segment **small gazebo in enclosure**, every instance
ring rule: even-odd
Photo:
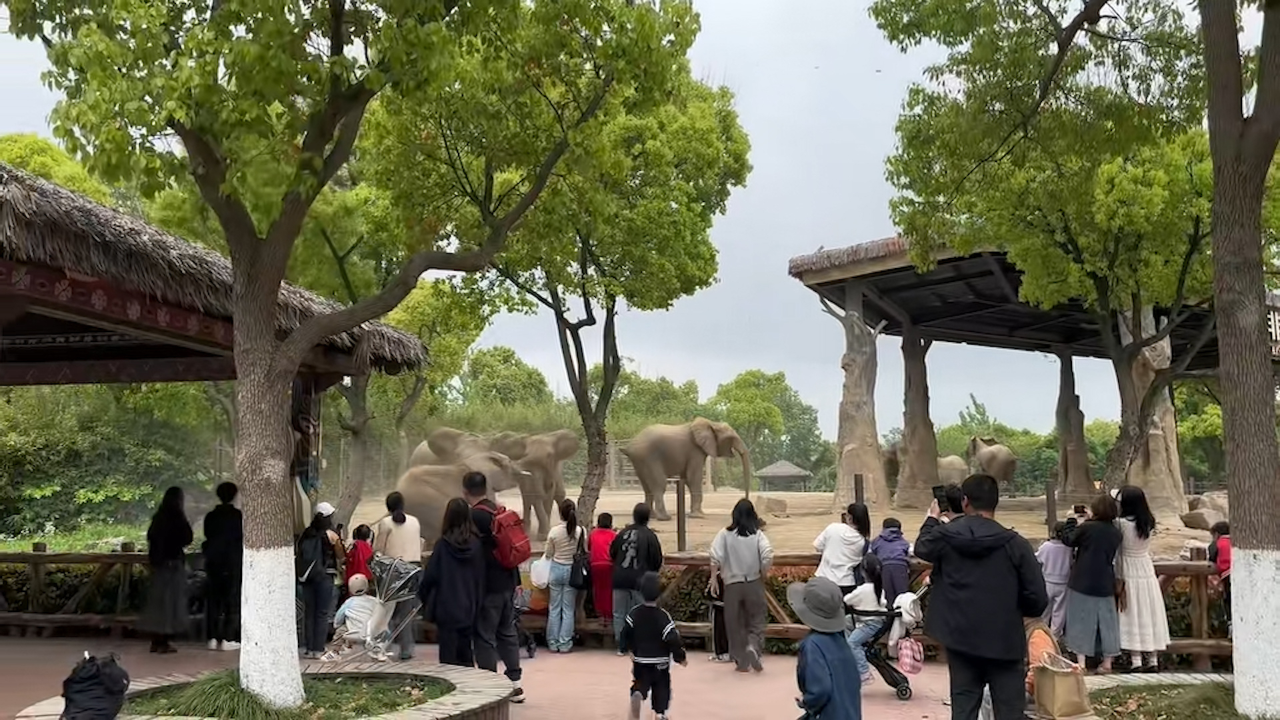
[[[104,206],[47,181],[0,163],[0,386],[233,380],[236,374],[233,353],[231,262],[221,255],[168,234],[131,215]],[[368,323],[349,332],[326,339],[307,356],[294,383],[294,415],[319,418],[318,394],[348,376],[377,370],[391,374],[422,365],[427,355],[420,339],[378,323]],[[286,283],[279,293],[277,328],[281,334],[290,332],[307,319],[339,309],[340,305]]]
[[[812,477],[812,473],[785,460],[780,460],[754,473],[759,482],[759,488],[761,492],[776,491],[791,491],[808,492],[808,482]]]

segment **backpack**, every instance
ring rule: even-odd
[[[295,560],[295,565],[298,582],[306,582],[316,573],[323,573],[323,545],[325,538],[319,533],[306,532],[299,538]]]
[[[530,540],[523,526],[523,521],[517,513],[502,506],[491,509],[484,505],[479,506],[493,515],[491,532],[494,542],[493,556],[501,566],[508,569],[516,569],[530,558],[532,553]]]
[[[94,657],[85,652],[84,658],[78,662],[63,683],[64,708],[61,718],[68,720],[110,720],[118,716],[124,705],[126,693],[130,683],[129,675],[118,663],[116,655],[110,654],[103,658]]]

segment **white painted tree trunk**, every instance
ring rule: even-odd
[[[241,605],[241,629],[242,641],[239,670],[241,685],[271,706],[281,708],[300,706],[305,701],[298,658],[294,555],[291,547],[276,547],[263,549],[245,548],[242,574],[248,581],[243,583]]]
[[[1245,549],[1237,546],[1232,549],[1232,595],[1235,691],[1236,709],[1249,718],[1280,718],[1280,684],[1275,681],[1280,669],[1280,644],[1276,643],[1269,630],[1280,615],[1280,594],[1275,591],[1280,585],[1280,549]]]

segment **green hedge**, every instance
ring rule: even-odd
[[[48,565],[45,570],[45,595],[41,602],[43,612],[56,612],[66,605],[92,577],[97,565]],[[27,565],[0,563],[0,592],[12,612],[25,612],[28,607],[29,577]],[[81,602],[78,612],[85,614],[115,614],[117,597],[121,576],[118,566]],[[150,577],[145,567],[134,564],[125,614],[137,614],[144,605]]]

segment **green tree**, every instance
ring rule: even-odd
[[[1216,391],[1209,382],[1201,381],[1179,382],[1174,392],[1174,401],[1178,417],[1177,425],[1182,461],[1187,474],[1197,485],[1214,485],[1225,480],[1225,459],[1223,443],[1223,431],[1222,410],[1217,398]]]
[[[548,309],[553,315],[570,392],[580,416],[587,447],[587,469],[578,504],[581,515],[591,517],[607,469],[607,416],[622,368],[616,332],[617,311],[623,303],[640,311],[668,309],[680,298],[710,286],[717,270],[716,251],[709,237],[713,218],[724,211],[732,188],[746,184],[749,143],[734,111],[732,94],[726,88],[712,88],[692,79],[686,66],[670,100],[618,117],[604,127],[598,142],[587,144],[570,161],[573,172],[563,177],[513,240],[511,248],[495,266],[496,282],[516,297],[516,307]],[[592,387],[584,334],[590,327],[601,332],[600,386]]]
[[[13,166],[85,196],[105,205],[113,204],[112,190],[92,175],[76,160],[53,142],[33,134],[9,134],[0,136],[0,161]]]
[[[64,96],[53,113],[56,135],[106,180],[135,179],[146,193],[165,187],[171,178],[189,174],[218,222],[232,260],[237,377],[237,476],[243,485],[247,573],[258,577],[243,593],[245,633],[260,639],[241,651],[240,678],[245,688],[273,706],[294,707],[305,700],[292,637],[278,629],[293,626],[289,573],[280,571],[291,555],[288,523],[288,387],[306,354],[321,341],[385,314],[412,291],[421,275],[431,269],[472,272],[486,268],[548,184],[560,161],[600,112],[668,94],[671,71],[680,66],[698,26],[688,3],[582,2],[440,2],[363,4],[339,0],[315,7],[244,0],[212,3],[140,1],[108,4],[6,0],[13,35],[43,41],[52,67],[45,80]],[[381,94],[440,122],[451,158],[427,186],[458,200],[459,209],[430,218],[437,231],[415,232],[412,253],[381,291],[354,305],[305,320],[283,338],[277,336],[276,300],[304,223],[320,195],[348,163],[370,104]]]
[[[743,438],[751,452],[756,467],[763,467],[779,460],[786,460],[815,474],[828,471],[826,465],[835,461],[834,451],[821,436],[816,409],[805,402],[788,382],[784,373],[766,373],[760,370],[747,370],[719,387],[709,403]]]
[[[647,377],[627,368],[625,359],[619,373],[609,411],[607,424],[609,434],[616,439],[626,439],[636,434],[647,425],[656,423],[679,424],[690,420],[702,412],[698,386],[693,379],[678,385],[666,376]],[[598,363],[591,367],[588,376],[588,387],[593,393],[603,385],[604,367]]]
[[[512,348],[504,346],[493,346],[472,351],[459,378],[459,394],[464,404],[495,404],[507,406],[543,406],[553,403],[553,395],[546,378],[541,371],[525,362]]]

